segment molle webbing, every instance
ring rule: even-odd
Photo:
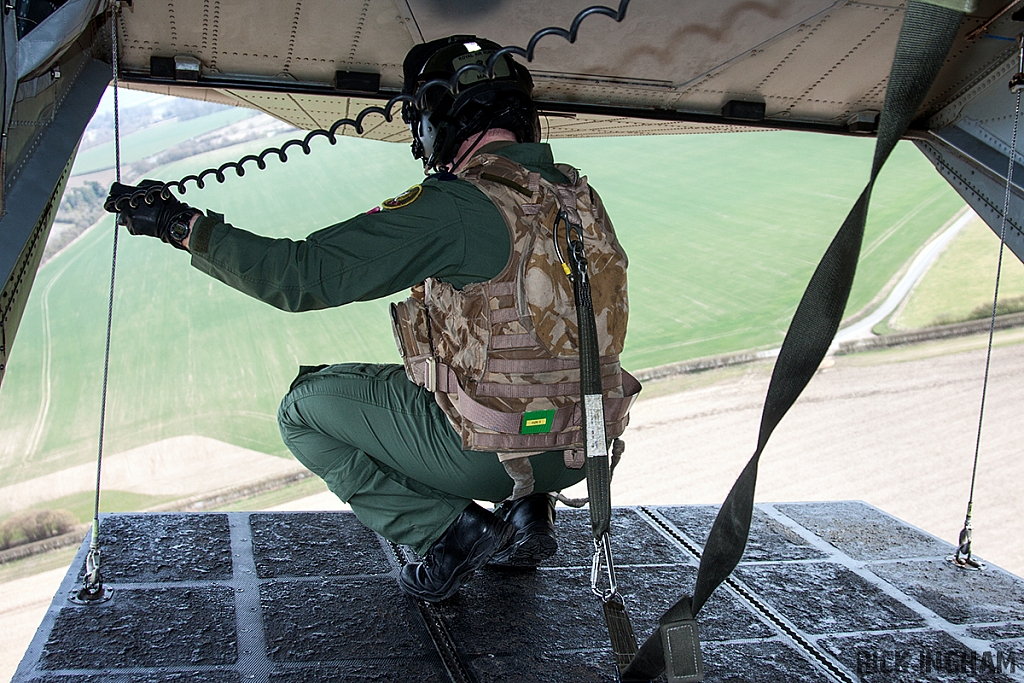
[[[567,370],[579,370],[579,360],[565,359],[498,359],[488,358],[485,371],[496,373],[531,373]],[[618,355],[605,358],[606,363],[618,362]]]
[[[528,349],[535,345],[535,343],[531,335],[527,333],[518,333],[516,334],[492,335],[489,342],[488,348],[497,350],[518,349]]]
[[[577,402],[555,409],[550,434],[520,434],[523,413],[511,413],[494,410],[478,402],[463,390],[454,371],[444,364],[437,364],[437,391],[456,395],[461,416],[497,434],[478,434],[482,442],[494,444],[503,443],[513,444],[500,450],[547,449],[566,446],[580,442],[581,410]],[[628,412],[641,388],[639,382],[627,372],[621,371],[616,379],[624,395],[618,398],[605,398],[605,412],[609,433],[621,434],[628,420]],[[499,450],[496,445],[490,450]]]
[[[524,398],[539,398],[547,396],[578,396],[580,392],[579,382],[561,382],[555,385],[531,384],[505,384],[493,382],[479,382],[475,388],[475,395],[483,397]],[[622,387],[621,370],[615,365],[607,366],[615,371],[611,374],[602,374],[602,386],[605,391]]]

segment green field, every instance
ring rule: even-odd
[[[868,177],[873,140],[790,133],[766,133],[668,138],[626,138],[554,142],[558,154],[584,169],[604,197],[630,259],[631,324],[625,357],[628,367],[639,368],[720,353],[779,344],[811,273]],[[899,143],[876,185],[857,278],[846,313],[851,314],[866,306],[918,247],[962,207],[963,202],[911,143]]]
[[[71,513],[79,523],[86,524],[93,520],[95,491],[86,491],[57,498],[31,506],[31,509],[65,510]],[[142,510],[173,501],[175,496],[155,496],[114,490],[103,488],[102,493],[102,501],[105,509],[112,510]]]
[[[631,325],[623,364],[633,369],[753,347],[778,345],[813,268],[867,179],[873,140],[788,133],[555,141],[556,156],[582,168],[603,196],[630,258]],[[355,360],[396,362],[385,302],[360,303],[333,310],[300,314],[283,313],[248,298],[190,268],[187,255],[153,240],[122,235],[119,253],[105,450],[112,453],[181,434],[199,434],[272,454],[286,454],[276,428],[275,409],[299,365]],[[0,481],[15,482],[95,458],[112,224],[108,217],[47,264],[38,275],[0,394]],[[290,162],[185,195],[185,202],[223,212],[232,223],[263,234],[296,237],[372,207],[423,177],[404,146],[344,138],[334,148],[321,139],[310,158],[297,153]],[[899,144],[877,186],[850,313],[867,304],[925,240],[964,204],[911,144]],[[264,146],[263,142],[182,161],[153,176],[173,179]]]
[[[910,329],[990,316],[999,252],[999,237],[978,218],[962,230],[919,282],[903,309],[896,314],[890,324],[893,329]],[[999,299],[1001,303],[1013,302],[1024,296],[1024,264],[1007,248],[1004,253],[1000,281]],[[981,317],[976,312],[984,312]]]
[[[160,152],[185,141],[235,123],[255,115],[255,111],[242,108],[227,108],[220,111],[184,121],[168,120],[123,137],[121,141],[121,164],[130,164]],[[113,168],[115,156],[114,143],[111,141],[82,151],[77,157],[72,170],[73,174],[84,174],[106,169]]]

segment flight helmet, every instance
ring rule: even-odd
[[[429,86],[422,100],[414,103],[404,102],[402,109],[403,120],[410,126],[413,136],[412,153],[415,158],[422,159],[425,168],[441,169],[450,167],[459,160],[454,158],[462,142],[489,129],[504,128],[512,131],[519,142],[537,142],[540,138],[539,118],[531,96],[533,84],[529,71],[505,54],[495,62],[493,78],[472,69],[460,76],[455,94],[442,85]],[[472,63],[485,66],[491,56],[501,48],[497,43],[470,35],[457,35],[414,46],[405,58],[403,93],[415,95],[422,84],[434,79],[449,80],[461,66]]]

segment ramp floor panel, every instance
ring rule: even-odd
[[[413,555],[364,528],[351,513],[110,514],[101,519],[102,569],[111,600],[80,606],[69,599],[81,585],[88,542],[82,546],[13,679],[14,683],[75,683],[177,681],[199,683],[303,683],[315,681],[520,682],[615,682],[616,675],[599,603],[588,586],[592,552],[587,511],[558,509],[559,553],[535,571],[482,570],[451,599],[433,606],[402,595],[396,583],[398,569]],[[961,570],[947,561],[954,547],[861,502],[758,504],[747,551],[732,577],[711,597],[699,616],[706,681],[742,682],[1024,681],[1024,580],[990,565],[981,571]],[[612,531],[619,585],[641,642],[654,630],[661,612],[694,586],[700,552],[718,508],[713,506],[615,508]]]

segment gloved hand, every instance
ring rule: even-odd
[[[187,205],[172,195],[165,200],[158,191],[152,192],[153,204],[148,204],[141,196],[137,201],[137,208],[132,208],[129,200],[132,194],[162,184],[154,180],[142,180],[137,187],[114,182],[104,203],[104,209],[109,212],[118,214],[118,224],[126,226],[130,234],[152,236],[180,249],[187,250],[180,242],[188,235],[186,230],[182,235],[181,225],[187,225],[193,216],[202,212]]]

